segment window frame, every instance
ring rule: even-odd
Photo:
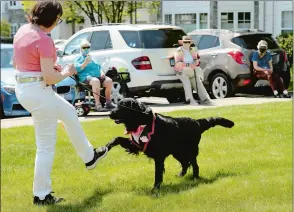
[[[193,25],[191,24],[195,24],[196,27],[197,21],[197,13],[184,13],[182,14],[175,14],[175,25],[189,24]],[[191,23],[181,23],[186,21],[188,20],[181,20],[181,17],[184,16],[187,15],[196,16],[187,21],[191,21]],[[179,17],[179,20],[177,20],[177,17]]]
[[[164,22],[170,24],[172,24],[172,19],[173,15],[171,14],[164,14]],[[166,20],[169,19],[168,21]],[[168,17],[168,18],[167,19],[167,17]]]
[[[251,27],[251,12],[243,12],[238,12],[237,14],[238,20],[237,18],[238,29],[250,29]],[[238,25],[241,24],[248,24],[249,22],[249,27],[247,28],[242,28]],[[239,15],[242,14],[243,14],[243,19],[239,19]],[[246,13],[248,14],[249,13],[249,19],[250,20],[246,19]]]
[[[220,19],[221,23],[220,23],[221,25],[221,29],[234,29],[234,12],[222,12],[220,13],[221,17],[221,21]],[[232,24],[232,28],[227,28],[223,27],[223,24]],[[223,15],[227,15],[227,19],[223,19]],[[229,14],[232,14],[232,19],[229,19]],[[230,23],[231,22],[233,23]]]
[[[208,13],[199,13],[198,17],[199,15],[199,29],[208,29],[208,23],[209,25],[208,21],[209,23],[208,18]],[[206,21],[201,20],[202,15],[206,16]],[[206,28],[202,28],[201,25],[202,24],[204,24],[202,23],[206,24]]]
[[[286,34],[289,32],[285,33],[282,31],[288,31],[293,32],[293,15],[294,15],[293,11],[292,11],[286,10],[288,11],[281,11],[281,34]],[[292,21],[292,28],[284,27],[283,26],[283,21],[286,21],[284,20],[289,21],[290,21],[290,24]],[[292,13],[292,18],[290,18],[290,20],[284,18],[283,15],[283,14],[287,13],[288,12]]]

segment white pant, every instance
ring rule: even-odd
[[[204,100],[209,99],[210,101],[210,98],[205,88],[201,79],[201,76],[203,79],[203,74],[201,69],[197,67],[195,71],[196,75],[195,77],[194,71],[192,68],[188,67],[184,67],[180,74],[177,73],[178,78],[180,79],[183,84],[183,88],[184,87],[186,101],[189,100],[193,100],[192,88],[196,91],[201,101],[206,101]],[[196,81],[195,80],[196,77]],[[191,86],[192,83],[192,87]]]
[[[94,156],[93,146],[88,141],[76,114],[75,108],[64,99],[54,92],[51,86],[46,86],[43,80],[42,82],[24,83],[17,83],[16,88],[16,97],[23,107],[31,113],[35,127],[35,132],[37,151],[36,153],[33,189],[34,196],[38,196],[40,199],[44,199],[44,197],[52,191],[50,175],[51,173],[54,155],[56,140],[57,126],[58,120],[62,121],[69,137],[78,155],[80,156],[84,163],[91,161]],[[40,73],[21,73],[17,76],[33,76],[40,75]]]

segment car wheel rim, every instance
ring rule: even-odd
[[[81,107],[76,107],[76,112],[78,116],[82,116],[84,113],[84,109]]]
[[[118,104],[118,102],[124,98],[124,97],[121,93],[120,95],[120,91],[121,87],[119,83],[115,82],[114,81],[113,85],[111,97],[113,103]]]
[[[212,86],[212,90],[214,95],[217,99],[225,98],[228,92],[228,86],[226,80],[222,77],[216,77],[213,82]]]

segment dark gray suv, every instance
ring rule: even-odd
[[[269,50],[272,56],[274,71],[278,71],[283,79],[285,86],[288,88],[290,80],[290,66],[287,57],[286,52],[280,48],[270,33],[268,33],[258,30],[247,30],[239,31],[216,29],[196,30],[187,34],[192,36],[199,51],[201,63],[200,65],[204,73],[204,83],[206,87],[211,94],[213,98],[223,98],[232,96],[238,89],[238,88],[245,87],[261,86],[268,85],[268,82],[263,80],[257,80],[252,73],[252,66],[251,57],[253,52],[257,50],[257,45],[260,40],[264,40],[267,41]]]

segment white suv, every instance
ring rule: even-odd
[[[128,84],[129,91],[132,96],[165,96],[170,102],[174,102],[179,95],[175,95],[178,91],[182,93],[182,84],[176,76],[169,59],[162,58],[173,55],[176,48],[175,46],[185,33],[180,27],[169,25],[164,25],[146,24],[144,25],[120,24],[118,25],[104,25],[96,26],[84,29],[78,32],[68,39],[61,49],[57,50],[58,58],[58,63],[63,66],[73,62],[80,52],[79,45],[81,40],[87,39],[91,44],[91,55],[93,59],[103,65],[104,72],[113,66],[118,70],[123,67],[129,71],[131,80]]]

